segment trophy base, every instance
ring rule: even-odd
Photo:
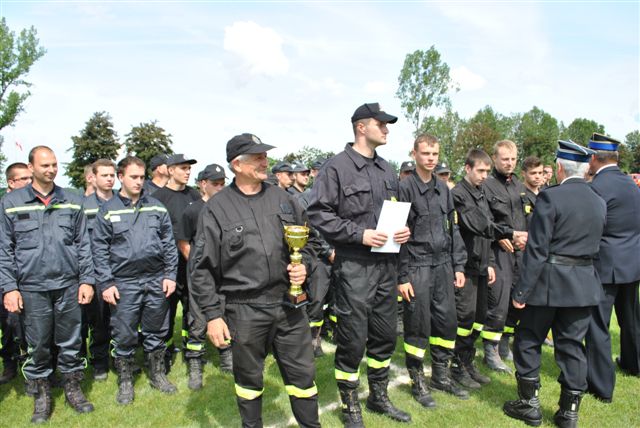
[[[308,293],[304,292],[299,295],[295,295],[287,294],[285,299],[283,303],[284,306],[295,308],[299,308],[308,304],[309,304],[307,294]]]

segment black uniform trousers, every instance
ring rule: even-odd
[[[457,324],[454,285],[454,275],[450,262],[435,266],[409,266],[409,279],[413,287],[414,295],[410,302],[404,301],[404,347],[406,356],[422,361],[428,344],[432,362],[441,363],[447,363],[452,357],[454,352]]]
[[[305,310],[286,307],[280,303],[269,306],[261,306],[238,303],[227,303],[225,313],[231,337],[236,396],[243,427],[262,427],[261,410],[264,387],[263,378],[264,362],[268,352],[272,352],[278,364],[290,401],[293,413],[299,425],[303,427],[319,427],[317,388],[315,382],[315,367],[308,320]]]
[[[388,379],[389,367],[396,343],[397,311],[397,278],[395,257],[373,258],[365,260],[346,258],[338,254],[334,264],[335,286],[335,311],[337,319],[336,336],[337,348],[335,354],[335,377],[340,388],[354,389],[359,386],[359,365],[366,348],[367,362],[367,372],[369,381],[384,381]]]
[[[638,375],[640,371],[640,323],[639,284],[603,284],[604,297],[599,306],[593,307],[593,314],[585,340],[587,352],[589,390],[606,399],[612,399],[615,385],[615,366],[612,360],[611,339],[609,329],[612,311],[615,306],[616,315],[620,328],[620,356],[621,366],[630,373]]]
[[[324,320],[324,307],[331,283],[331,276],[332,264],[324,259],[318,258],[318,262],[311,276],[311,281],[308,282],[308,287],[307,291],[310,302],[306,309],[311,327],[322,327]]]
[[[79,357],[82,343],[81,326],[81,308],[78,302],[78,286],[70,286],[62,289],[46,291],[20,291],[23,299],[23,315],[26,341],[28,345],[28,357],[22,369],[24,376],[30,380],[47,377],[53,372],[52,357],[52,348],[58,347],[57,366],[61,373],[69,373],[84,369],[86,363]]]
[[[117,287],[120,297],[115,306],[111,304],[111,332],[113,347],[112,353],[114,357],[133,357],[138,343],[138,326],[140,326],[143,339],[143,347],[145,354],[165,349],[165,339],[169,326],[169,301],[162,290],[162,275],[154,278],[138,279],[127,281],[122,280],[118,281]]]
[[[187,262],[181,254],[179,254],[178,269],[176,279],[176,290],[169,298],[169,328],[165,340],[167,348],[173,349],[175,345],[173,337],[177,312],[178,303],[182,304],[182,317],[181,336],[184,348],[188,344],[189,334],[189,308],[190,302],[187,275]]]
[[[492,286],[488,287],[487,298],[487,311],[485,323],[481,335],[484,340],[488,340],[496,342],[500,340],[503,332],[512,333],[518,321],[519,313],[511,303],[511,291],[513,286],[517,279],[518,271],[518,264],[522,256],[521,252],[509,253],[505,252],[495,243],[492,249],[494,252],[496,264],[495,268],[496,280]]]
[[[92,300],[89,304],[82,306],[83,314],[83,323],[87,328],[85,332],[83,327],[83,342],[85,342],[87,353],[91,363],[95,368],[108,369],[109,365],[109,353],[110,335],[109,331],[110,325],[110,312],[109,305],[104,302],[101,293],[96,292]]]
[[[466,356],[465,361],[472,360],[475,355],[475,348],[474,343],[484,327],[487,309],[487,300],[488,286],[488,277],[485,275],[466,274],[464,287],[455,289],[455,295],[457,319],[457,335],[455,341],[455,354],[461,356]]]
[[[521,377],[538,378],[541,364],[541,349],[550,328],[554,339],[554,354],[556,362],[561,371],[558,381],[564,389],[576,391],[585,391],[587,387],[587,371],[586,352],[583,342],[591,317],[592,307],[552,307],[527,305],[521,312],[520,321],[516,328],[513,348],[514,362],[517,372]]]

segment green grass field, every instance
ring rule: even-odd
[[[232,375],[219,372],[217,353],[209,348],[209,359],[213,363],[205,365],[205,388],[195,393],[187,388],[186,366],[179,355],[169,377],[177,385],[179,392],[172,396],[163,395],[150,387],[145,373],[139,376],[135,380],[136,398],[132,405],[120,406],[114,401],[117,389],[115,373],[111,372],[106,382],[84,381],[83,389],[96,408],[92,414],[78,415],[65,404],[62,389],[54,389],[54,411],[49,425],[55,427],[225,427],[240,426],[235,400]],[[514,377],[489,373],[480,362],[481,352],[477,358],[478,365],[493,381],[479,392],[473,392],[470,400],[462,401],[440,393],[433,394],[438,406],[432,410],[425,410],[411,398],[400,339],[393,360],[390,395],[395,404],[413,415],[412,426],[450,427],[524,427],[525,425],[504,416],[501,409],[504,401],[516,398],[516,385]],[[618,371],[614,403],[606,405],[587,395],[583,400],[580,415],[580,426],[585,427],[640,427],[640,408],[638,401],[640,378],[626,376]],[[289,402],[275,362],[270,356],[265,366],[265,392],[263,398],[263,419],[266,426],[281,427],[293,425]],[[316,361],[322,425],[328,427],[341,427],[339,411],[337,406],[338,396],[333,375],[333,346],[325,343],[326,355]],[[29,426],[33,399],[24,395],[24,384],[21,378],[0,387],[0,427],[14,427]],[[556,409],[560,389],[556,379],[559,372],[554,362],[552,348],[544,347],[541,377],[542,384],[541,397],[545,426],[553,425],[552,418]],[[409,426],[366,411],[362,412],[367,427]],[[618,328],[614,321],[613,342],[615,354],[619,348]],[[365,375],[360,395],[363,406],[367,393]],[[360,373],[367,373],[364,364]],[[92,377],[89,369],[86,378]]]

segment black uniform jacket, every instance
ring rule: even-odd
[[[177,270],[178,256],[173,234],[170,217],[165,207],[157,199],[146,195],[144,190],[135,206],[131,205],[131,200],[119,194],[103,204],[98,214],[91,240],[99,289],[103,291],[111,286],[137,280],[142,280],[158,276],[175,281]]]
[[[487,199],[482,186],[476,187],[463,178],[452,190],[453,200],[458,216],[458,222],[460,233],[467,249],[467,261],[465,267],[465,273],[477,275],[487,275],[487,267],[495,265],[494,254],[491,250],[491,242],[498,237],[505,234],[503,227],[493,222],[493,216],[489,207]]]
[[[307,211],[312,224],[335,250],[338,256],[365,259],[395,257],[395,255],[371,252],[371,248],[362,244],[364,230],[376,228],[384,200],[398,200],[398,178],[389,163],[375,153],[373,160],[366,158],[355,151],[350,142],[342,152],[327,161],[316,178],[311,193],[310,203]]]
[[[594,178],[591,184],[593,189],[604,199],[607,205],[607,222],[600,246],[599,256],[595,262],[602,284],[625,283],[633,283],[640,280],[640,190],[630,177],[621,172],[617,166],[611,166],[601,170]]]
[[[601,284],[594,266],[590,261],[598,252],[601,237],[605,226],[606,208],[605,203],[582,178],[572,177],[560,185],[550,187],[539,193],[531,222],[526,249],[523,256],[523,267],[512,296],[518,302],[536,306],[563,307],[579,307],[598,305],[603,295]],[[569,262],[555,263],[551,262],[554,256],[567,256]]]
[[[2,224],[0,236],[0,284],[4,293],[17,289],[29,291],[44,291],[60,289],[81,284],[95,284],[95,278],[89,236],[86,227],[86,219],[82,211],[82,196],[55,186],[49,203],[46,207],[35,194],[31,184],[5,195],[2,200]]]
[[[491,174],[485,181],[483,185],[494,219],[495,223],[500,224],[504,228],[502,236],[496,237],[496,240],[512,237],[513,231],[522,231],[526,230],[525,208],[524,210],[526,189],[514,174],[509,177],[505,176],[494,169]]]
[[[407,222],[411,232],[410,240],[401,247],[398,269],[398,284],[409,282],[409,266],[436,266],[447,263],[451,264],[455,272],[463,272],[467,257],[466,249],[458,230],[457,218],[452,197],[449,189],[445,182],[433,176],[428,183],[423,182],[416,171],[400,182],[399,200],[405,202],[412,202]]]
[[[261,192],[254,195],[245,195],[237,187],[234,180],[231,185],[221,190],[208,200],[200,216],[194,245],[191,250],[190,263],[193,268],[191,275],[191,291],[208,321],[222,316],[221,294],[227,303],[246,303],[271,306],[282,303],[289,284],[287,266],[290,262],[290,252],[284,237],[284,225],[305,225],[308,221],[306,215],[294,196],[277,186],[263,183]],[[318,243],[314,235],[310,234],[308,243],[300,250],[309,278],[315,266],[314,260]]]

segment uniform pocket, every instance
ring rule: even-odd
[[[345,201],[345,213],[354,216],[360,215],[370,210],[371,196],[371,183],[363,180],[349,185],[344,186],[342,190]]]
[[[64,244],[67,245],[73,245],[73,222],[72,215],[67,213],[58,215],[57,222],[60,229]]]
[[[237,251],[244,247],[244,234],[245,236],[244,225],[241,223],[236,223],[225,226],[223,229],[223,242],[228,242],[229,248],[232,251]]]
[[[24,221],[19,221],[14,224],[14,229],[16,237],[16,249],[20,249],[24,250],[36,248],[39,242],[38,226],[38,222],[34,220],[22,220]]]

